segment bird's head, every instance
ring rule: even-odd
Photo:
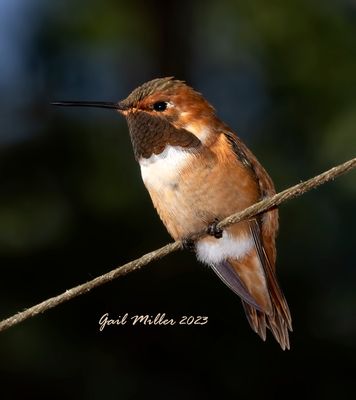
[[[159,154],[168,144],[188,148],[197,148],[201,144],[208,141],[218,121],[213,107],[206,101],[202,95],[183,82],[172,77],[152,79],[132,91],[128,97],[116,103],[104,102],[57,102],[53,105],[97,107],[114,109],[126,117],[135,153],[136,158],[143,157],[147,158],[153,154]]]

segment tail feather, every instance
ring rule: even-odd
[[[252,329],[264,340],[266,339],[266,331],[269,329],[283,350],[290,348],[289,337],[288,331],[292,331],[292,321],[288,305],[283,293],[278,283],[274,268],[274,255],[268,254],[264,246],[259,222],[255,219],[248,221],[249,232],[241,233],[240,227],[236,224],[235,231],[233,230],[234,226],[228,231],[229,237],[244,238],[247,242],[250,240],[251,245],[246,252],[237,256],[226,251],[228,256],[224,256],[223,251],[226,250],[226,243],[221,245],[218,249],[221,260],[215,255],[214,261],[210,263],[213,270],[226,285],[240,297],[249,323]]]
[[[292,321],[290,311],[285,297],[278,283],[274,269],[263,245],[262,244],[260,227],[257,220],[252,220],[250,223],[250,231],[254,240],[256,249],[264,271],[265,276],[272,307],[272,312],[266,315],[266,325],[271,331],[276,340],[281,346],[283,350],[290,348],[289,337],[288,331],[292,332]]]
[[[242,300],[242,303],[246,316],[251,328],[260,336],[263,341],[267,340],[266,339],[266,317],[265,313],[262,312],[254,308],[254,307]]]
[[[261,338],[264,342],[266,339],[266,328],[268,328],[272,333],[277,342],[278,342],[283,350],[291,348],[290,347],[288,330],[288,326],[285,320],[274,307],[273,314],[269,315],[257,310],[252,306],[242,300],[242,302],[246,315],[248,321],[251,327]]]
[[[277,341],[281,346],[283,350],[288,349],[289,351],[290,347],[288,327],[288,326],[285,319],[282,318],[280,314],[277,314],[274,320],[272,318],[269,322],[268,328],[270,329],[273,335]]]
[[[288,330],[292,332],[292,321],[290,312],[288,304],[284,295],[278,283],[276,275],[263,248],[263,252],[265,261],[264,266],[265,264],[264,272],[265,270],[266,278],[268,283],[269,293],[275,308],[279,320],[284,322],[288,329]]]
[[[271,267],[266,257],[263,264],[253,254],[240,261],[231,259],[212,265],[212,269],[229,288],[239,295],[248,321],[252,329],[265,341],[267,328],[271,331],[276,340],[280,345],[283,350],[290,348],[288,331],[292,331],[291,317],[288,305],[282,291],[279,286],[275,273]],[[262,266],[264,273],[260,273]]]

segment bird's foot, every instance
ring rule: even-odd
[[[184,250],[186,250],[194,252],[196,248],[196,244],[194,239],[187,237],[182,239],[182,245]]]
[[[212,223],[208,226],[207,231],[208,234],[218,239],[222,237],[223,235],[223,229],[217,226],[219,222],[216,218]]]

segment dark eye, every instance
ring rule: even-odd
[[[153,109],[158,112],[161,112],[166,110],[168,104],[166,103],[168,102],[164,102],[160,101],[161,102],[157,102],[153,104]]]

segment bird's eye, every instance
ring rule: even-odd
[[[166,110],[168,103],[163,101],[159,101],[161,102],[157,102],[153,104],[153,109],[158,112],[161,112]]]

